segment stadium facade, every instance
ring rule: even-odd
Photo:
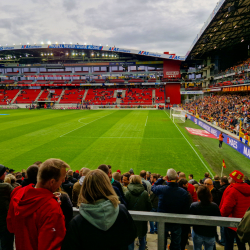
[[[70,44],[50,44],[30,45],[26,45],[0,46],[0,84],[2,88],[14,88],[20,90],[9,102],[19,104],[16,100],[19,95],[22,95],[22,89],[52,89],[96,88],[122,88],[130,86],[140,87],[145,86],[153,88],[156,86],[164,87],[164,97],[159,103],[178,104],[181,102],[180,93],[180,80],[181,76],[180,71],[181,63],[186,58],[174,54],[164,53],[159,53],[147,51],[105,46]],[[27,98],[28,103],[38,101],[39,95]],[[59,103],[61,95],[54,103]],[[128,104],[138,104],[138,102],[128,102]],[[50,97],[45,100],[54,102]],[[145,103],[141,101],[141,106]],[[60,95],[64,94],[63,90]],[[21,103],[25,103],[24,99]],[[155,103],[151,101],[151,105]]]

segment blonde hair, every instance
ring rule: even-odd
[[[8,183],[11,184],[11,179],[7,176],[5,176],[4,183]]]
[[[83,168],[82,170],[81,168],[81,172],[82,176],[86,176],[91,170],[87,168]]]
[[[37,178],[38,182],[41,182],[43,185],[48,181],[52,179],[55,179],[57,182],[61,176],[61,169],[64,168],[70,168],[70,166],[65,162],[59,159],[55,159],[51,158],[42,163],[40,167],[39,168]]]
[[[133,184],[142,184],[142,180],[140,176],[138,175],[134,175],[130,176],[130,183]]]
[[[82,185],[80,193],[78,200],[79,207],[81,203],[91,204],[95,204],[96,201],[102,199],[110,200],[114,207],[117,207],[120,202],[113,188],[107,175],[101,170],[97,169],[89,172],[86,176]]]
[[[121,174],[118,172],[114,172],[112,175],[112,176],[114,179],[115,180],[119,182],[121,181]]]

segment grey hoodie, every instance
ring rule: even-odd
[[[102,199],[97,201],[93,206],[93,204],[89,204],[81,203],[79,210],[80,214],[89,222],[94,226],[101,230],[106,231],[114,224],[118,216],[119,212],[119,205],[115,208],[112,203],[108,200],[107,200]]]

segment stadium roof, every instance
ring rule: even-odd
[[[1,55],[1,51],[23,51],[34,50],[53,49],[59,49],[64,50],[62,49],[77,50],[82,50],[110,52],[123,53],[136,55],[141,56],[152,57],[156,58],[167,59],[183,61],[185,60],[185,56],[178,56],[174,54],[165,54],[156,52],[152,52],[140,50],[126,49],[124,48],[105,46],[87,45],[71,44],[36,44],[32,45],[11,45],[1,46],[0,44],[0,53]]]
[[[186,55],[186,59],[202,59],[204,55],[212,52],[213,51],[220,50],[226,47],[230,47],[250,40],[250,0],[220,0],[208,19],[204,24],[201,30],[197,35],[190,48]]]

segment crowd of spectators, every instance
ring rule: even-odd
[[[17,250],[88,249],[130,250],[134,249],[136,237],[138,238],[140,250],[145,250],[147,246],[148,221],[133,221],[128,210],[168,213],[231,217],[242,218],[250,205],[250,180],[239,171],[235,170],[228,176],[210,178],[209,173],[205,173],[203,180],[195,180],[192,173],[186,178],[185,173],[176,171],[170,168],[165,176],[143,170],[137,176],[132,169],[122,175],[120,169],[113,173],[111,165],[100,165],[97,169],[93,170],[86,168],[73,172],[68,164],[58,159],[49,159],[44,162],[36,162],[25,170],[19,173],[0,164],[0,250],[13,250],[14,237]],[[236,228],[221,228],[221,238],[219,239],[216,226],[185,225],[166,223],[165,246],[169,236],[171,240],[170,250],[184,250],[189,240],[190,227],[193,226],[192,235],[194,249],[202,249],[203,244],[206,250],[216,249],[215,241],[225,246],[225,250],[233,249],[235,238],[239,249],[245,250],[245,242],[249,242],[249,238],[236,234]],[[150,222],[150,234],[158,233],[157,222]],[[73,207],[79,208],[79,214],[73,217]]]
[[[198,114],[200,118],[212,123],[212,124],[236,134],[238,136],[240,128],[240,123],[242,123],[242,131],[245,135],[250,136],[250,95],[225,94],[223,95],[219,95],[207,96],[202,99],[195,100],[189,103],[184,105],[184,109],[189,111],[194,115]]]

